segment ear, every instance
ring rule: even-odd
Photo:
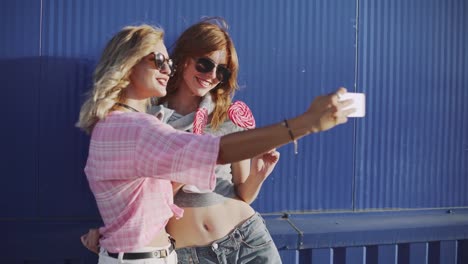
[[[186,59],[183,64],[184,71],[188,66],[189,64],[189,59]]]

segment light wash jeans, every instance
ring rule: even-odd
[[[231,233],[224,237],[213,242],[210,246],[198,247],[191,247],[176,249],[178,257],[178,263],[185,264],[211,264],[260,263],[266,263],[271,264],[282,263],[278,251],[266,226],[263,218],[257,212],[253,216],[235,228]]]
[[[107,251],[101,247],[100,251],[98,264],[177,264],[177,256],[176,251],[172,251],[172,253],[166,257],[164,258],[152,258],[133,260],[128,260],[122,259],[124,254],[125,253],[119,253],[119,258],[115,258],[108,256]],[[166,247],[158,248],[154,248],[154,250],[165,249],[169,248],[170,244]]]

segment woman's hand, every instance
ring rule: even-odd
[[[99,254],[99,240],[100,236],[99,229],[89,229],[89,232],[86,234],[81,236],[81,241],[84,246],[89,250],[97,254]]]
[[[312,126],[311,132],[315,132],[324,131],[332,128],[340,124],[347,122],[347,116],[355,111],[355,109],[349,109],[343,110],[348,106],[352,104],[353,100],[348,100],[340,101],[340,96],[346,93],[347,91],[345,88],[341,87],[336,92],[326,95],[316,97],[305,114],[304,115],[309,117],[308,119],[313,121]]]
[[[275,149],[273,149],[269,151],[252,158],[251,163],[250,172],[250,176],[248,177],[256,177],[263,182],[271,173],[275,167],[280,157],[280,153]]]
[[[244,160],[240,162],[232,163],[232,168],[233,182],[235,185],[235,189],[238,197],[248,204],[252,203],[257,197],[263,183],[271,173],[275,167],[279,159],[280,153],[274,149],[256,156],[250,160]]]

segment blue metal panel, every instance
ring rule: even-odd
[[[432,241],[427,243],[428,244],[427,249],[427,258],[428,264],[435,264],[439,263],[440,259],[441,249],[441,245],[440,241]]]
[[[332,264],[334,263],[333,256],[333,249],[329,248],[325,248],[323,249],[318,249],[312,250],[312,257],[310,263],[317,263]]]
[[[2,171],[3,187],[0,193],[0,217],[12,218],[32,217],[37,216],[37,203],[38,175],[37,171],[38,161],[38,155],[36,147],[39,143],[38,138],[38,115],[37,111],[38,105],[40,70],[40,60],[36,58],[18,58],[14,59],[0,59],[0,81],[2,88],[3,106],[9,113],[2,116],[1,145],[5,152],[0,163],[0,170]]]
[[[409,263],[412,264],[426,264],[428,263],[428,259],[429,251],[428,253],[429,248],[429,244],[426,242],[422,243],[411,243],[410,246],[410,259]]]
[[[398,263],[409,263],[410,255],[410,248],[408,243],[399,243],[398,245],[397,243],[398,249]]]
[[[79,238],[81,234],[87,231],[88,227],[99,225],[98,222],[87,221],[83,220],[79,221],[37,221],[21,220],[15,222],[11,221],[3,222],[0,226],[0,230],[5,237],[0,242],[1,249],[0,263],[11,264],[23,264],[27,263],[50,264],[79,264],[86,264],[97,263],[97,255],[89,251],[82,246]],[[17,228],[19,224],[22,228]]]
[[[360,2],[359,13],[358,90],[367,94],[367,116],[358,125],[356,152],[356,206],[358,210],[378,208],[404,208],[460,206],[468,206],[468,173],[467,168],[468,116],[467,61],[468,31],[467,2],[463,0],[449,1],[432,0],[428,1],[418,0],[377,1],[365,0]]]
[[[329,263],[327,259],[332,258],[334,263],[377,263],[408,263],[426,261],[421,263],[438,263],[437,260],[464,259],[466,258],[461,251],[467,248],[465,240],[458,243],[454,242],[458,239],[468,237],[468,210],[455,210],[448,213],[444,210],[425,210],[416,212],[414,211],[358,213],[300,214],[292,214],[282,218],[271,215],[265,216],[267,226],[280,250],[289,250],[299,249],[299,263],[309,263],[315,259],[326,260],[318,263]],[[453,242],[438,242],[438,240],[449,240]]]
[[[242,88],[238,95],[250,105],[260,125],[269,124],[283,118],[289,118],[304,111],[314,96],[332,91],[342,84],[352,90],[354,78],[354,71],[350,70],[354,67],[355,3],[351,1],[319,1],[255,1],[241,8],[247,12],[244,20],[233,20],[233,35],[239,50],[241,75],[240,82]],[[337,209],[348,210],[352,208],[353,156],[353,120],[347,125],[321,135],[312,136],[299,141],[299,155],[294,155],[291,145],[281,148],[281,161],[273,173],[265,183],[254,207],[263,212],[324,210]],[[269,10],[259,15],[255,15],[256,10]]]
[[[90,61],[68,58],[46,57],[42,56],[41,61],[40,91],[38,113],[39,143],[37,147],[39,164],[37,169],[40,176],[38,184],[39,188],[39,208],[41,217],[97,216],[98,214],[96,206],[83,170],[86,159],[88,146],[88,137],[74,126],[78,118],[83,95],[89,88],[91,84],[91,73],[92,67]]]
[[[397,264],[398,262],[398,249],[397,245],[381,245],[379,246],[378,247],[378,264]]]
[[[193,10],[182,8],[188,5],[191,1],[180,2],[143,0],[137,2],[125,0],[102,0],[98,1],[90,0],[76,1],[44,0],[43,45],[43,54],[51,56],[57,56],[94,58],[98,57],[103,47],[113,34],[126,25],[135,25],[145,23],[163,27],[167,30],[172,30],[172,33],[167,34],[174,38],[173,25],[180,24],[185,24],[181,27],[186,28],[187,24],[182,23],[186,20],[177,14],[182,10],[191,11]],[[192,13],[195,17],[199,18],[198,13]]]
[[[458,246],[457,250],[458,256],[457,255],[458,264],[464,263],[468,263],[468,240],[460,240],[462,241],[458,241]]]
[[[346,249],[346,264],[366,264],[366,247],[349,247],[347,248]]]
[[[281,250],[279,251],[281,259],[283,263],[296,264],[302,263],[299,260],[299,250]]]
[[[457,263],[457,252],[458,246],[457,241],[444,241],[440,242],[440,257],[439,259],[440,263],[455,264]]]
[[[146,0],[137,2],[121,0],[113,1],[109,0],[95,1],[90,0],[76,1],[44,0],[43,45],[43,54],[50,56],[57,56],[94,58],[98,57],[104,45],[111,36],[121,28],[126,25],[146,23],[155,25],[159,25],[160,19],[158,14],[168,10],[159,9],[160,3]]]
[[[462,239],[468,236],[468,211],[464,210],[457,210],[449,214],[444,210],[429,210],[425,211],[358,213],[339,213],[317,214],[292,214],[286,219],[282,221],[288,221],[294,228],[298,236],[298,240],[297,244],[299,248],[324,248],[348,246],[391,244],[395,244],[424,241],[435,241],[439,240],[443,237],[448,240]]]
[[[9,113],[3,116],[2,143],[2,149],[6,151],[0,164],[4,182],[0,198],[0,217],[10,219],[25,217],[33,217],[37,215],[37,183],[38,179],[37,170],[37,153],[33,147],[38,145],[37,113],[33,110],[38,106],[38,86],[40,61],[32,57],[39,55],[40,21],[40,3],[36,1],[22,0],[18,1],[1,1],[0,6],[0,30],[2,37],[0,44],[0,81],[2,89],[3,104]]]
[[[0,31],[2,35],[2,39],[0,42],[0,58],[8,58],[27,57],[38,56],[40,51],[39,45],[40,41],[41,11],[41,2],[37,0],[17,0],[13,1],[0,1]]]

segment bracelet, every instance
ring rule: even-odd
[[[288,123],[286,118],[285,120],[284,118],[283,124],[288,130],[288,132],[292,141],[294,145],[294,152],[297,156],[298,152],[298,147],[297,140],[295,139],[291,129],[290,128]]]

